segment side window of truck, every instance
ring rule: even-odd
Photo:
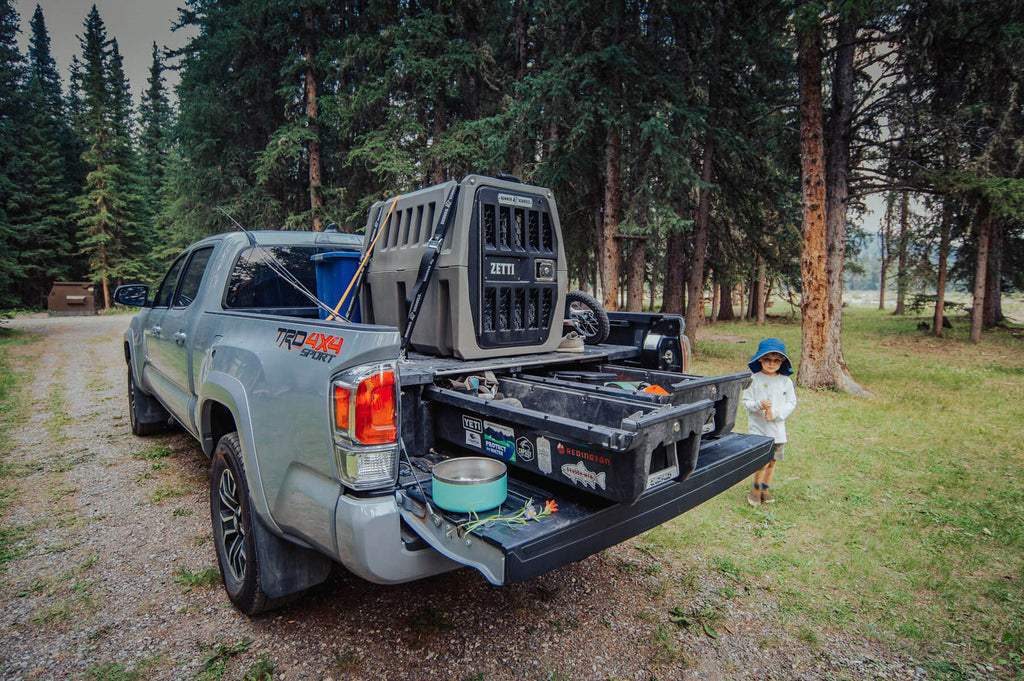
[[[182,267],[185,261],[185,256],[183,255],[176,260],[168,271],[156,292],[153,304],[153,308],[169,307],[171,297],[173,293]]]
[[[211,255],[213,251],[213,247],[195,250],[181,277],[181,282],[173,306],[177,308],[187,307],[195,298],[198,293],[202,279]]]
[[[315,271],[311,256],[323,250],[337,250],[304,247],[274,246],[265,250],[273,254],[275,268],[270,266],[270,258],[262,252],[254,248],[245,249],[238,258],[229,281],[224,303],[226,308],[263,308],[268,309],[310,306],[310,301],[291,285],[278,275],[275,269],[285,268],[310,291],[316,292]]]

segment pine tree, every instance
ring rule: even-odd
[[[24,274],[19,294],[26,305],[35,306],[40,304],[53,281],[67,279],[74,271],[74,224],[70,217],[71,209],[68,188],[73,180],[69,180],[68,156],[76,147],[72,133],[64,115],[64,105],[60,81],[50,50],[50,41],[41,8],[37,7],[31,22],[32,33],[29,41],[27,78],[25,94],[28,103],[25,130],[22,136],[22,145],[26,158],[20,173],[27,197],[24,215],[20,221],[22,250],[20,258]]]
[[[72,77],[80,96],[78,118],[75,122],[76,132],[88,147],[81,157],[90,167],[83,193],[76,199],[80,249],[89,258],[90,272],[102,285],[106,307],[111,305],[111,286],[122,278],[140,277],[146,268],[140,257],[150,246],[141,227],[142,200],[137,191],[139,182],[134,174],[134,154],[131,143],[131,105],[129,91],[116,41],[108,40],[103,22],[95,6],[86,18],[84,34],[79,38],[82,49],[82,61],[76,62]]]
[[[17,230],[12,220],[11,208],[23,201],[16,163],[21,155],[19,144],[24,110],[24,101],[19,91],[24,72],[24,59],[17,47],[17,36],[19,32],[19,18],[10,0],[0,0],[0,309],[17,306],[20,302],[16,287],[23,276],[17,257],[20,250]]]

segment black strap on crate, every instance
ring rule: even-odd
[[[401,352],[404,357],[412,335],[430,281],[436,268],[437,263],[444,240],[454,218],[454,211],[451,210],[459,193],[459,185],[455,184],[449,191],[434,231],[431,237],[428,241],[420,262],[417,279],[414,285],[411,297],[406,303],[409,311],[406,327],[401,340]]]

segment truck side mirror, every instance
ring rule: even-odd
[[[132,285],[123,285],[116,288],[113,297],[114,301],[123,305],[135,307],[144,307],[147,303],[149,288],[147,285],[137,284]]]

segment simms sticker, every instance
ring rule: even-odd
[[[513,429],[502,425],[484,421],[484,450],[489,454],[510,461],[516,461],[516,456],[515,437]]]
[[[580,461],[575,464],[563,464],[561,468],[562,474],[569,478],[573,483],[595,489],[598,487],[605,491],[606,487],[606,472],[596,472],[588,470],[584,462]]]
[[[534,203],[533,198],[527,197],[498,193],[498,200],[499,204],[528,208],[532,208]]]

